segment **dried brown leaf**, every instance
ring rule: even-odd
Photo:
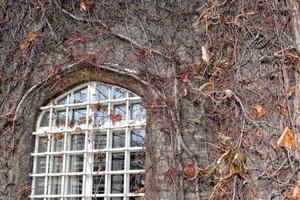
[[[202,63],[200,62],[195,64],[194,73],[196,75],[200,75],[201,73]]]
[[[61,132],[56,132],[58,133],[54,133],[54,138],[55,140],[59,140],[63,139],[63,133]]]
[[[183,75],[181,75],[180,79],[181,81],[186,83],[190,82],[189,76],[189,72],[184,73]]]
[[[288,110],[286,102],[282,102],[279,104],[280,114],[284,116],[288,116]]]
[[[256,104],[254,108],[256,109],[256,114],[258,118],[260,118],[266,115],[267,114],[267,110],[262,106],[260,104]]]
[[[84,12],[87,11],[87,7],[85,2],[86,1],[82,0],[80,2],[80,12]]]
[[[277,147],[284,147],[292,151],[295,151],[296,150],[295,135],[293,131],[288,127],[285,127],[285,128],[280,137],[277,141]]]
[[[210,92],[214,90],[214,84],[211,80],[209,83],[208,81],[207,87],[207,91]]]
[[[292,197],[299,199],[300,199],[300,181],[297,181],[297,184],[295,186]]]
[[[122,120],[122,116],[119,114],[115,114],[114,116],[113,114],[111,118],[113,122],[118,122]]]

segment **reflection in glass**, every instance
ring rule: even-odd
[[[115,194],[116,193],[123,193],[124,181],[124,175],[111,175],[111,193]]]
[[[38,150],[39,154],[41,152],[46,152],[47,150],[48,137],[46,136],[42,136],[44,137],[39,137],[38,140]]]
[[[82,172],[83,170],[83,164],[84,156],[82,155],[70,155],[69,158],[69,172]]]
[[[59,176],[52,176],[54,177],[49,177],[49,181],[50,189],[51,189],[50,193],[54,195],[61,194],[61,177]]]
[[[130,152],[130,170],[135,170],[144,169],[144,164],[145,156],[143,152]]]
[[[61,127],[65,126],[66,118],[66,111],[64,110],[60,111],[56,111],[53,113],[54,117],[54,122],[55,122],[54,126]]]
[[[141,129],[135,129],[137,130],[132,130],[131,133],[131,141],[130,146],[133,147],[140,147],[144,146],[145,132],[145,130]]]
[[[125,132],[113,132],[112,144],[112,148],[118,148],[125,147]]]
[[[87,101],[87,88],[85,88],[74,92],[74,99],[73,103],[82,103]]]
[[[68,179],[68,194],[81,194],[82,192],[82,176],[69,176]]]
[[[105,190],[105,177],[104,175],[100,175],[98,176],[93,176],[93,194],[104,194]]]
[[[96,111],[95,110],[94,117],[94,125],[98,127],[101,126],[102,126],[108,122],[108,109],[107,107],[103,107],[103,108]]]
[[[82,150],[84,149],[84,145],[85,135],[82,133],[78,134],[71,134],[71,150]]]
[[[104,149],[106,148],[106,144],[107,136],[106,132],[97,132],[93,135],[95,135],[94,146],[95,149]]]
[[[72,121],[79,125],[87,123],[86,122],[86,110],[85,108],[83,109],[75,109],[73,112],[73,116]]]
[[[62,172],[63,156],[64,155],[58,155],[56,156],[52,156],[51,164],[52,166],[52,171],[50,172],[54,173],[58,173]]]
[[[43,173],[47,172],[46,171],[46,156],[42,156],[44,157],[37,157],[36,173],[38,174]]]
[[[57,104],[60,105],[66,105],[67,103],[67,97],[69,96],[66,96],[62,98],[57,101]]]
[[[146,110],[144,108],[141,104],[131,104],[131,108],[130,111],[131,109],[130,119],[133,120],[141,121],[145,119],[146,114]]]
[[[123,105],[116,105],[115,104],[113,113],[116,117],[116,115],[120,115],[121,117],[121,121],[125,121],[126,119],[126,104],[121,104]]]
[[[44,194],[45,178],[43,177],[35,177],[35,189],[34,187],[35,191],[35,195],[42,195]]]
[[[121,88],[115,87],[113,93],[113,98],[116,99],[120,99],[128,97],[127,96],[127,91]]]
[[[49,126],[50,112],[48,111],[44,113],[41,119],[40,126],[41,127],[48,127]]]
[[[130,181],[129,190],[130,192],[139,193],[144,193],[144,175],[138,174],[130,174],[130,178],[129,183]]]
[[[64,139],[64,137],[54,137],[53,142],[53,147],[52,151],[54,152],[58,152],[63,151]]]
[[[101,101],[109,99],[109,91],[111,90],[111,86],[103,85],[97,85],[96,88],[96,101]]]
[[[106,164],[106,155],[104,152],[103,154],[99,153],[98,154],[94,154],[94,159],[93,170],[98,172],[103,171],[105,171],[106,167],[105,168]]]
[[[123,153],[112,153],[112,166],[111,170],[124,170],[124,164],[125,154]]]

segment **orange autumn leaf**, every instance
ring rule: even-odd
[[[295,199],[300,199],[300,181],[297,181],[297,184],[295,186],[292,197],[297,198]]]
[[[187,165],[187,166],[184,170],[184,174],[185,174],[188,180],[193,180],[196,176],[196,171],[194,165],[191,164]]]
[[[26,50],[29,46],[32,41],[36,38],[37,34],[37,30],[35,27],[32,31],[28,32],[24,40],[20,45],[21,50]]]
[[[189,72],[187,72],[183,74],[180,78],[180,80],[186,83],[190,82],[189,76]]]
[[[256,109],[256,114],[258,118],[260,118],[266,115],[267,114],[267,110],[259,104],[256,104],[254,108]]]
[[[295,151],[296,147],[295,139],[295,135],[293,131],[287,127],[286,127],[277,142],[277,147],[285,147],[289,149],[290,150]]]
[[[214,90],[214,83],[211,81],[207,83],[207,90],[210,92]]]
[[[61,132],[57,132],[59,133],[54,133],[54,138],[55,140],[59,140],[63,139],[63,133]]]
[[[114,114],[116,115],[112,115],[112,117],[111,117],[113,121],[114,122],[118,122],[122,120],[122,116],[119,114]]]
[[[194,74],[196,75],[200,75],[201,74],[201,70],[202,66],[200,65],[203,63],[200,62],[196,64],[195,65]]]

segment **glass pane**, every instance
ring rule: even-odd
[[[110,200],[123,200],[123,197],[111,197]]]
[[[145,156],[143,152],[130,152],[130,170],[135,170],[144,169],[144,162]]]
[[[69,158],[70,159],[69,162],[69,172],[82,172],[83,170],[83,164],[84,156],[82,155],[70,155]]]
[[[137,95],[131,92],[129,92],[129,97],[139,97]]]
[[[109,91],[111,90],[111,86],[103,85],[97,85],[96,88],[96,101],[101,101],[109,99]]]
[[[45,178],[43,177],[36,177],[35,180],[35,195],[42,195],[44,194]]]
[[[54,177],[49,177],[50,195],[51,194],[55,195],[57,194],[61,194],[61,177],[57,176],[52,176]]]
[[[59,105],[63,105],[67,104],[67,97],[69,96],[66,96],[62,98],[57,101],[58,106]]]
[[[116,105],[114,106],[114,110],[112,120],[115,122],[121,121],[125,121],[126,119],[126,104],[121,104],[123,105]],[[120,120],[119,118],[114,119],[114,116],[116,116],[118,115],[120,116]]]
[[[58,173],[62,172],[63,164],[62,166],[63,162],[63,155],[59,155],[57,156],[52,156],[52,158],[51,162],[52,168],[51,172],[54,173]]]
[[[113,99],[120,99],[128,97],[127,96],[127,91],[121,88],[115,87],[113,93]]]
[[[82,176],[69,176],[68,179],[68,194],[81,194],[82,192]]]
[[[113,148],[120,148],[125,146],[125,132],[113,132],[112,147]]]
[[[83,109],[77,109],[73,111],[73,116],[72,121],[76,123],[75,124],[79,125],[87,123],[86,122],[86,110],[85,108]]]
[[[112,169],[110,170],[124,170],[124,164],[125,154],[123,153],[112,153]]]
[[[143,193],[145,192],[144,187],[144,175],[140,174],[130,174],[130,178],[129,183],[130,181],[129,190],[130,192],[137,193]]]
[[[92,200],[104,200],[104,197],[93,197]]]
[[[98,172],[103,171],[105,171],[106,167],[105,168],[106,164],[106,154],[104,153],[102,154],[94,154],[94,159],[93,170]]]
[[[79,90],[75,92],[74,93],[74,99],[73,103],[82,103],[87,101],[87,88],[85,88],[80,90]]]
[[[48,127],[49,126],[50,112],[48,111],[44,113],[41,119],[40,126],[41,127]]]
[[[53,125],[59,127],[63,127],[65,126],[66,118],[66,111],[64,110],[60,110],[62,111],[56,111],[53,113],[55,121],[54,122],[55,124]]]
[[[41,152],[45,152],[47,151],[48,137],[46,136],[42,137],[38,137],[38,150],[39,154]]]
[[[85,135],[82,133],[78,134],[71,134],[71,150],[82,150],[84,149],[84,145]]]
[[[137,129],[139,130],[132,130],[131,133],[131,141],[130,146],[133,147],[139,147],[144,146],[145,132],[145,130],[141,129]]]
[[[46,171],[46,156],[42,156],[44,157],[37,157],[36,173],[40,174],[41,173],[45,173]]]
[[[106,144],[107,136],[106,132],[96,132],[95,135],[94,148],[97,149],[104,149],[106,148]]]
[[[52,151],[54,152],[58,152],[63,151],[64,141],[64,136],[62,132],[61,134],[63,135],[58,135],[57,133],[52,136],[54,136],[53,139],[53,146]]]
[[[131,104],[131,114],[130,119],[133,120],[141,121],[145,119],[146,115],[146,111],[142,105],[140,104]]]
[[[111,193],[115,194],[116,193],[123,193],[124,181],[124,175],[111,175]]]
[[[105,176],[103,175],[101,176],[93,176],[93,194],[104,194],[105,190]]]
[[[106,125],[104,124],[108,123],[108,109],[107,107],[103,107],[103,108],[96,110],[94,114],[94,126],[98,127],[101,126]]]

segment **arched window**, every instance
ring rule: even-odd
[[[143,150],[145,134],[145,110],[141,104],[141,98],[130,92],[119,87],[93,82],[79,86],[64,94],[48,104],[41,108],[41,114],[38,121],[35,134],[35,149],[32,155],[34,159],[32,188],[31,199],[82,199],[86,200],[90,199],[101,200],[126,200],[143,199],[144,193],[144,155]]]

